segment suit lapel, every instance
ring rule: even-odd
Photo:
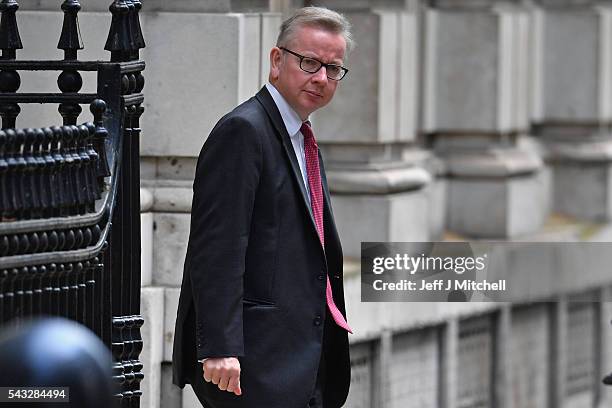
[[[260,102],[268,115],[277,132],[277,136],[280,138],[283,149],[289,161],[293,179],[299,187],[300,193],[305,210],[308,214],[315,232],[316,232],[316,226],[309,200],[304,184],[298,161],[291,142],[290,137],[287,131],[279,111],[272,97],[264,86],[256,95],[256,99]]]

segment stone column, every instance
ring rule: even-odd
[[[536,133],[547,147],[548,157],[554,171],[554,211],[587,220],[604,221],[612,218],[612,6],[606,2],[586,0],[538,0],[533,12],[536,73],[533,86],[533,119]]]
[[[495,362],[494,367],[494,372],[493,393],[496,407],[501,408],[513,408],[513,402],[512,382],[513,378],[512,355],[512,310],[510,304],[501,304],[495,327],[494,344],[494,358]]]
[[[568,341],[568,301],[566,296],[560,296],[556,303],[551,304],[552,327],[551,330],[552,341],[551,352],[551,392],[550,397],[552,406],[563,408],[566,394],[567,359]]]
[[[612,287],[608,286],[601,289],[601,302],[599,305],[599,324],[601,328],[599,342],[601,346],[600,361],[600,370],[596,373],[598,381],[612,372],[612,326],[611,322],[612,310]],[[597,408],[603,408],[612,404],[612,386],[607,386],[599,382],[598,385],[599,388],[598,393],[599,398]]]
[[[459,331],[459,322],[457,318],[453,318],[448,320],[443,328],[441,343],[441,370],[440,400],[441,406],[448,408],[454,408],[457,406],[458,382],[457,376]]]
[[[449,229],[468,236],[488,238],[506,238],[537,231],[546,219],[548,210],[548,178],[541,159],[533,149],[522,147],[529,129],[528,112],[528,65],[529,25],[528,14],[524,9],[506,2],[459,0],[441,0],[426,11],[425,28],[424,94],[423,125],[428,143],[444,161],[448,180],[447,212]]]
[[[359,256],[360,241],[427,241],[432,234],[433,225],[430,220],[438,220],[441,214],[433,214],[431,202],[440,200],[431,197],[436,190],[427,188],[431,183],[431,176],[421,164],[428,156],[416,148],[417,136],[417,112],[419,57],[418,9],[414,6],[406,8],[403,2],[388,1],[384,8],[374,8],[364,2],[326,1],[323,5],[337,9],[345,14],[352,24],[357,47],[348,57],[347,64],[350,71],[340,84],[335,97],[328,107],[314,114],[313,122],[324,157],[336,220],[345,254],[354,257]]]

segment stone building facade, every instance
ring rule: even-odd
[[[547,293],[536,303],[361,303],[358,256],[361,241],[431,241],[447,239],[475,239],[541,241],[610,241],[612,234],[612,2],[589,0],[326,0],[317,2],[290,0],[183,0],[177,1],[143,0],[141,22],[147,46],[140,55],[147,63],[141,149],[142,267],[142,299],[145,376],[142,407],[187,408],[199,406],[189,388],[183,391],[171,385],[171,347],[188,233],[192,183],[196,159],[204,140],[220,116],[255,93],[267,81],[268,55],[283,16],[305,4],[325,5],[343,12],[353,23],[357,47],[347,60],[350,71],[329,108],[315,114],[313,121],[325,159],[336,219],[347,257],[346,282],[348,315],[356,334],[352,337],[353,381],[348,408],[435,407],[459,408],[476,407],[604,407],[612,403],[612,393],[600,385],[602,376],[612,369],[612,306],[605,302],[574,303],[577,296],[588,294],[590,299],[611,299],[612,270],[597,266],[589,285],[576,284],[559,293]],[[55,1],[21,0],[18,17],[24,44],[21,58],[58,59],[51,44],[58,38],[40,27],[62,27]],[[83,1],[79,16],[85,47],[82,59],[108,58],[102,50],[109,22],[108,1]],[[58,113],[26,106],[19,122],[42,126],[55,120]],[[23,82],[33,89],[46,89],[54,78],[36,77]]]

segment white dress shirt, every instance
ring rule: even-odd
[[[286,129],[290,137],[298,162],[302,176],[303,181],[307,194],[309,202],[310,200],[310,195],[305,160],[304,137],[300,130],[303,123],[299,116],[287,102],[284,98],[272,84],[268,83],[265,86],[271,95],[280,113]]]

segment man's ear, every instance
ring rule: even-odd
[[[273,47],[270,52],[270,80],[274,80],[278,79],[282,62],[282,51],[277,47]]]

